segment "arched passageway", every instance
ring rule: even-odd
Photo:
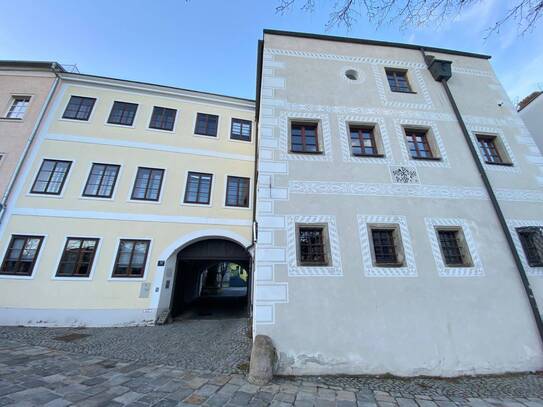
[[[178,252],[176,262],[174,284],[171,302],[171,317],[176,318],[236,318],[248,316],[251,281],[251,256],[243,246],[226,239],[211,238],[205,240],[201,240],[186,247]]]

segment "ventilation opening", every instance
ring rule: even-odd
[[[352,81],[358,80],[358,73],[356,70],[350,69],[345,72],[345,76],[350,80],[354,80]]]

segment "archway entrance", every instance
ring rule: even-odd
[[[174,283],[171,302],[171,315],[174,319],[197,318],[208,318],[212,319],[225,318],[239,318],[248,316],[251,281],[251,257],[245,248],[238,244],[226,239],[212,238],[196,242],[184,248],[177,254]]]

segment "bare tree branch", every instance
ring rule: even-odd
[[[468,8],[487,0],[334,0],[326,27],[327,31],[336,26],[345,26],[348,30],[356,23],[363,13],[367,14],[368,19],[379,27],[386,24],[399,23],[400,29],[423,26],[436,22],[440,23],[456,17]],[[516,22],[519,33],[523,34],[534,29],[543,14],[543,0],[517,0],[513,7],[503,16],[485,31],[485,39],[495,33],[499,33],[500,29],[507,23]],[[299,7],[302,11],[311,12],[316,9],[317,0],[281,0],[276,9],[277,13],[284,14],[290,11],[295,7]]]

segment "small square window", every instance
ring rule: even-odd
[[[153,201],[157,201],[159,200],[163,177],[164,173],[163,169],[139,167],[136,176],[131,197],[132,200]]]
[[[92,111],[96,100],[95,98],[76,96],[71,96],[70,100],[62,117],[62,118],[67,119],[86,121],[89,120]]]
[[[376,140],[375,134],[375,130],[373,127],[353,125],[350,125],[349,127],[351,147],[352,154],[355,156],[380,156]]]
[[[524,227],[522,228],[518,228],[517,230],[528,265],[531,267],[543,267],[543,227]]]
[[[133,124],[136,113],[138,106],[137,104],[125,102],[115,101],[114,103],[108,119],[108,123],[113,124],[123,125],[130,126]]]
[[[429,138],[427,130],[419,129],[415,129],[405,128],[405,133],[407,144],[411,158],[416,159],[437,159],[430,144]]]
[[[169,108],[154,106],[150,122],[149,127],[153,129],[158,129],[162,130],[173,131],[174,126],[177,112],[178,110]]]
[[[470,253],[461,229],[451,228],[438,228],[436,231],[438,238],[444,263],[446,267],[471,267],[472,265]]]
[[[140,240],[122,239],[119,245],[112,277],[131,278],[139,278],[143,277],[150,244],[150,240]]]
[[[300,266],[327,266],[329,256],[327,253],[328,246],[327,235],[327,231],[325,225],[297,225],[298,257],[298,262]]]
[[[486,164],[497,165],[512,165],[497,136],[477,134],[476,137],[478,145],[481,155],[483,159]]]
[[[386,68],[385,70],[390,89],[393,92],[409,93],[413,93],[408,80],[407,75],[407,71],[405,70]]]
[[[318,127],[318,122],[291,122],[291,147],[290,152],[297,153],[320,154]]]
[[[62,256],[56,274],[57,277],[89,277],[98,244],[98,239],[94,238],[68,238],[66,242]]]
[[[82,196],[105,198],[111,198],[116,182],[120,166],[118,165],[94,163],[92,167]]]
[[[212,179],[212,174],[201,173],[193,172],[189,172],[187,178],[184,201],[185,203],[204,204],[209,204],[210,202]]]
[[[43,236],[33,236],[13,235],[10,242],[0,269],[0,275],[32,276],[33,269],[43,241]]]
[[[30,100],[30,96],[14,96],[11,103],[10,107],[6,115],[6,118],[20,120],[22,120],[25,114],[29,104]]]
[[[251,121],[233,118],[231,125],[231,134],[230,138],[236,140],[251,141],[252,123]]]
[[[250,185],[250,179],[243,177],[227,176],[226,206],[241,207],[249,207]]]
[[[384,225],[369,225],[370,235],[371,241],[373,262],[376,267],[400,267],[404,265],[404,259],[402,243],[398,225],[390,224]]]
[[[71,161],[52,160],[46,159],[43,161],[31,190],[31,193],[47,194],[52,195],[60,195],[62,190],[72,163]]]
[[[215,137],[217,136],[219,116],[210,114],[198,113],[196,121],[195,134]]]

